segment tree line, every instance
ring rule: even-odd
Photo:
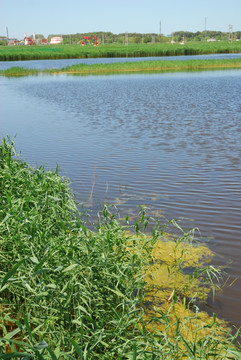
[[[153,43],[170,42],[171,40],[175,42],[188,41],[205,41],[208,39],[214,39],[218,41],[225,40],[231,40],[233,41],[241,39],[241,31],[232,32],[231,35],[229,32],[213,31],[208,30],[206,31],[189,32],[187,31],[176,31],[171,34],[167,35],[152,33],[125,33],[115,34],[111,32],[100,32],[68,34],[49,34],[47,38],[48,42],[50,42],[51,37],[62,36],[64,44],[78,44],[82,40],[84,36],[90,37],[94,34],[98,39],[99,44],[108,44],[117,43],[121,44],[128,43]],[[0,37],[0,45],[7,45],[7,39],[3,37]],[[41,34],[36,34],[35,37],[39,41],[45,37]],[[32,34],[29,38],[33,38]]]

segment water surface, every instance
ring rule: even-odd
[[[123,214],[129,214],[134,220],[140,204],[149,206],[149,212],[153,217],[160,216],[164,222],[172,218],[178,219],[184,227],[199,227],[202,239],[217,253],[215,264],[223,265],[230,279],[229,283],[237,279],[233,286],[225,289],[222,295],[218,296],[215,309],[221,316],[237,325],[241,326],[241,243],[240,238],[241,220],[241,70],[227,70],[213,72],[140,75],[92,76],[87,77],[64,75],[28,77],[22,78],[0,78],[0,131],[2,135],[17,135],[16,144],[25,160],[35,166],[45,163],[47,168],[54,168],[59,164],[61,174],[68,176],[79,201],[95,213],[96,209],[106,201],[116,204]]]

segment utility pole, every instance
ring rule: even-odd
[[[9,36],[8,31],[8,27],[6,27],[7,39],[8,41]]]
[[[205,39],[206,39],[207,25],[207,18],[205,16]]]
[[[233,25],[229,24],[229,41],[232,42],[233,40]]]
[[[128,32],[126,32],[125,35],[125,45],[128,46]]]

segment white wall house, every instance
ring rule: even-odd
[[[59,44],[63,42],[63,38],[60,36],[55,36],[57,37],[52,37],[50,41],[50,44]]]

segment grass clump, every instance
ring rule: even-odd
[[[40,72],[36,69],[28,69],[20,67],[12,67],[12,68],[1,71],[0,70],[0,75],[11,76],[21,76],[34,75],[38,75],[39,73]]]
[[[34,170],[18,158],[13,142],[9,139],[3,139],[0,148],[0,253],[1,260],[0,277],[0,359],[22,358],[27,359],[191,359],[238,359],[241,355],[239,349],[233,345],[235,337],[231,335],[230,330],[214,317],[207,317],[198,322],[200,315],[195,299],[207,296],[206,281],[218,275],[207,266],[205,272],[201,260],[204,249],[193,251],[190,242],[190,235],[184,232],[181,237],[163,242],[166,238],[161,227],[155,227],[152,236],[136,235],[119,222],[106,205],[99,215],[95,231],[89,231],[78,209],[68,183],[58,172],[46,171],[43,166]],[[147,225],[143,210],[135,229],[139,230]],[[188,278],[184,273],[185,266],[193,269]],[[187,332],[195,332],[195,336],[189,337]],[[207,248],[204,253],[209,257],[210,253]],[[162,284],[154,279],[160,277]],[[167,269],[169,276],[165,278]],[[188,299],[192,292],[192,299]],[[173,310],[182,307],[179,311]]]

